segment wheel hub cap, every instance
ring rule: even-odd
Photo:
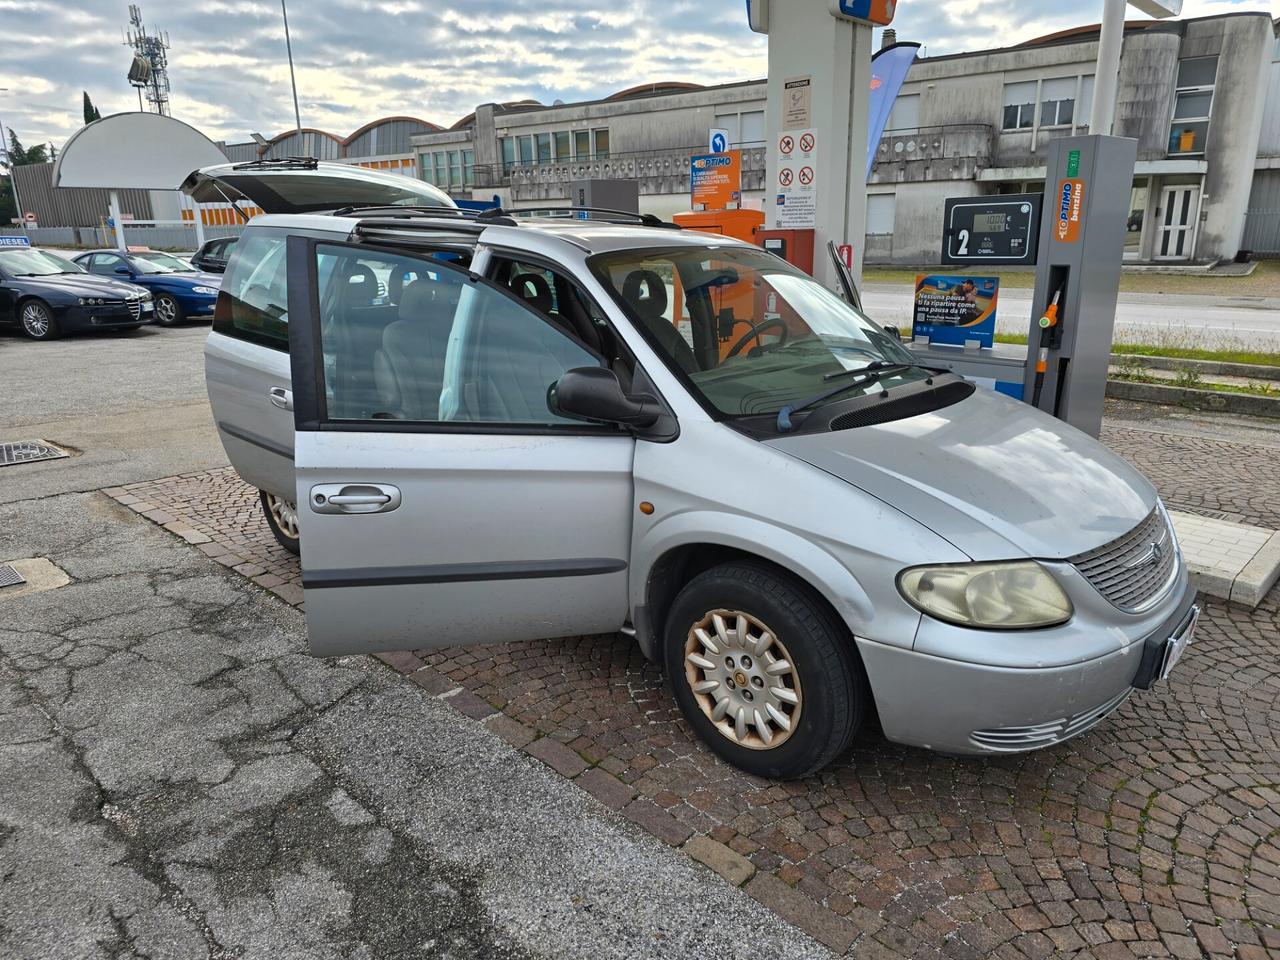
[[[48,321],[43,311],[35,305],[28,305],[23,311],[23,323],[29,333],[36,336],[42,336],[48,331]]]
[[[293,505],[274,495],[267,495],[272,514],[281,530],[292,539],[298,539],[299,535],[296,510]]]
[[[798,723],[803,702],[800,683],[788,651],[771,630],[759,620],[742,611],[719,609],[709,612],[689,630],[685,650],[685,675],[698,705],[722,736],[741,746],[759,750],[776,748],[790,738]]]

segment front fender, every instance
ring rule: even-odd
[[[656,564],[671,551],[684,546],[707,544],[735,549],[758,556],[790,571],[824,596],[853,633],[862,633],[877,617],[870,597],[850,571],[834,556],[818,544],[784,528],[748,516],[712,511],[688,511],[660,520],[632,543],[630,601],[632,611],[641,611],[647,608],[650,579]],[[635,617],[638,637],[646,656],[653,657],[658,645],[657,624],[649,625],[644,614]],[[914,636],[915,626],[913,622],[908,636]]]

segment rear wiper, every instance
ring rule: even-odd
[[[865,367],[855,370],[843,370],[827,376],[823,380],[828,380],[849,375],[851,379],[838,386],[785,406],[778,413],[776,427],[779,432],[789,432],[794,428],[790,418],[792,414],[811,407],[852,388],[876,382],[887,375],[911,368],[916,365],[909,363],[893,363],[877,360]]]

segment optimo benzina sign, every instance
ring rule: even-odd
[[[843,19],[849,19],[868,23],[879,26],[888,26],[892,21],[896,11],[896,0],[830,0],[830,7],[832,14]]]

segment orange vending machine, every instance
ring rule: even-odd
[[[684,229],[701,231],[723,235],[749,243],[757,244],[756,232],[764,226],[765,218],[762,211],[746,209],[729,209],[725,210],[694,211],[677,213],[673,217],[673,221]]]
[[[750,279],[719,286],[712,294],[713,307],[721,321],[721,353],[723,357],[733,347],[737,338],[750,333],[754,316],[758,315],[762,305],[757,302],[757,292]],[[728,209],[676,213],[671,219],[682,228],[726,236],[755,245],[758,232],[766,221],[762,211],[747,209]],[[673,312],[673,321],[678,327],[687,314],[679,277],[675,277],[676,308]]]
[[[814,268],[814,257],[815,231],[811,229],[765,230],[759,229],[752,242],[777,255],[799,269],[812,276]]]

